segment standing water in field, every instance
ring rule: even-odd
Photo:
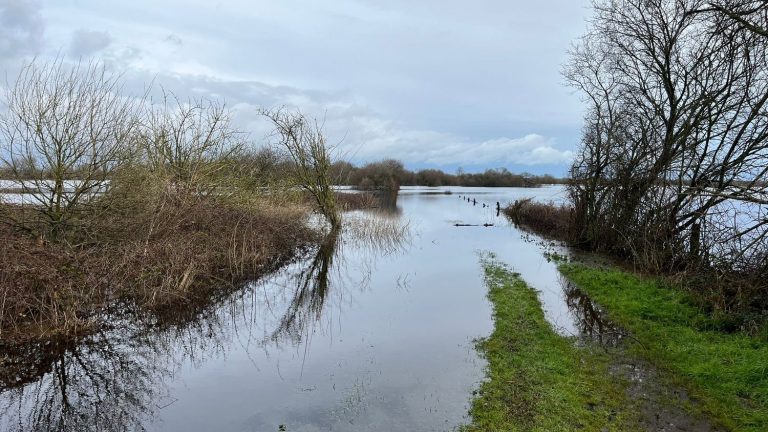
[[[474,341],[491,333],[493,323],[477,252],[490,250],[538,290],[548,320],[565,336],[579,331],[568,308],[555,263],[550,263],[536,243],[497,214],[496,204],[531,197],[544,201],[561,201],[564,195],[562,187],[522,188],[454,188],[404,188],[380,210],[347,214],[341,232],[329,234],[316,250],[294,263],[190,313],[159,320],[139,319],[125,309],[112,312],[112,327],[82,339],[59,344],[51,343],[1,357],[0,430],[279,431],[448,431],[468,422],[467,414],[473,391],[484,377],[484,362],[474,350]]]

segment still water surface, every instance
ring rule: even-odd
[[[241,290],[229,294],[190,317],[181,317],[170,324],[112,318],[115,327],[74,344],[41,348],[47,355],[29,354],[38,373],[30,373],[28,365],[6,383],[0,397],[0,430],[281,431],[449,431],[468,421],[467,414],[474,389],[483,378],[484,362],[474,350],[474,339],[490,335],[493,323],[479,262],[480,251],[492,251],[538,290],[548,319],[563,335],[578,333],[578,320],[574,320],[555,265],[546,259],[541,245],[496,214],[495,205],[527,197],[558,202],[565,196],[561,187],[530,188],[404,188],[389,208],[346,215],[351,224],[339,237],[329,238],[320,250]],[[380,220],[378,237],[356,232],[371,218]],[[399,230],[406,234],[389,238],[388,234]],[[478,200],[474,206],[462,196]],[[491,226],[454,226],[458,223]]]

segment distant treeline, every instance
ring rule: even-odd
[[[460,170],[455,174],[450,174],[438,169],[425,169],[417,171],[406,170],[402,162],[392,159],[386,159],[378,162],[369,163],[361,167],[357,167],[348,162],[343,161],[335,162],[332,167],[332,178],[336,184],[354,186],[364,189],[379,189],[396,190],[401,186],[427,186],[431,187],[448,186],[495,187],[533,187],[544,184],[563,184],[567,181],[550,175],[543,175],[539,176],[527,173],[517,174],[511,172],[504,168],[487,170],[482,173],[465,173]]]

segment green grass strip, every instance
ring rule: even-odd
[[[621,271],[592,268],[583,265],[565,264],[559,268],[568,278],[605,308],[610,319],[631,332],[642,344],[633,346],[632,350],[649,360],[675,380],[689,388],[692,394],[700,400],[704,411],[730,429],[736,431],[768,431],[768,342],[740,333],[728,334],[712,330],[711,319],[699,311],[685,293],[656,281],[642,278]]]
[[[468,431],[630,431],[635,429],[626,425],[626,398],[623,386],[611,378],[607,368],[607,357],[591,350],[577,348],[570,339],[559,336],[545,319],[537,294],[519,276],[488,255],[481,259],[494,312],[495,328],[490,337],[479,342],[478,347],[488,361],[487,380],[482,383],[471,408],[473,423],[461,430]]]

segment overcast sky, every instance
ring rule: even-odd
[[[306,113],[324,118],[330,141],[338,144],[340,155],[357,163],[389,157],[401,159],[411,168],[434,166],[451,171],[460,166],[471,172],[488,167],[506,167],[513,171],[564,174],[579,139],[582,109],[577,96],[563,86],[559,72],[569,45],[584,31],[588,0],[475,0],[388,0],[262,1],[142,0],[120,1],[88,0],[0,0],[0,67],[12,78],[19,65],[33,56],[43,59],[60,55],[72,60],[95,58],[122,72],[137,91],[146,82],[153,81],[179,94],[223,98],[235,111],[239,126],[252,132],[254,141],[263,141],[263,123],[256,114],[257,107],[296,106]]]

